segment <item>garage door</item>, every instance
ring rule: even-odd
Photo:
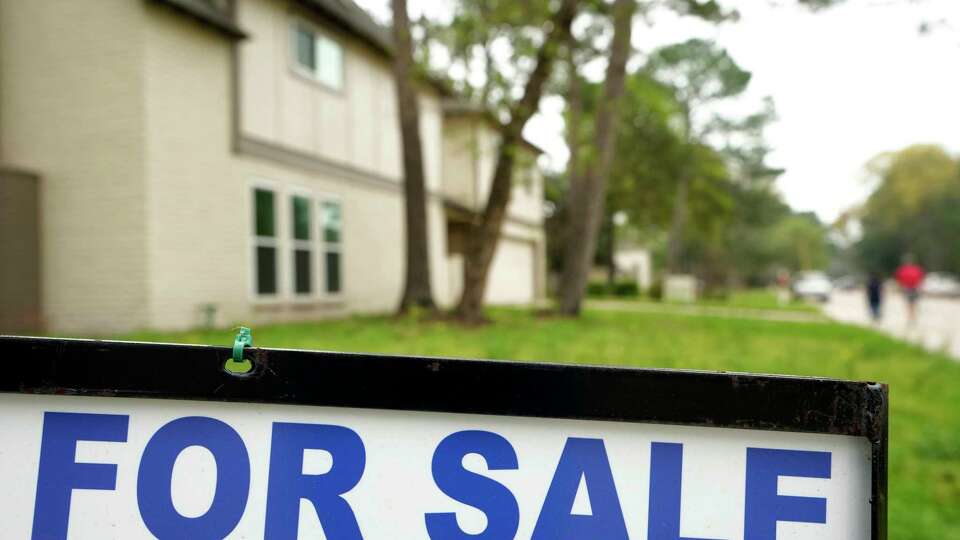
[[[535,252],[533,243],[525,241],[501,238],[496,249],[490,273],[486,295],[486,302],[492,304],[528,304],[534,301]]]

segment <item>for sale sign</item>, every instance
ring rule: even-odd
[[[0,483],[4,520],[0,538],[326,539],[618,539],[680,540],[885,539],[886,390],[882,385],[816,379],[317,353],[254,349],[254,372],[241,377],[221,369],[230,352],[217,348],[0,337],[0,356],[9,368],[0,378]]]

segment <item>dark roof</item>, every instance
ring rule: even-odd
[[[203,24],[208,26],[232,39],[245,39],[248,35],[235,24],[230,15],[215,6],[208,0],[151,0],[154,2],[171,8],[198,21]]]
[[[353,36],[387,57],[392,57],[395,52],[393,37],[391,29],[376,22],[366,11],[351,0],[293,0],[298,4],[318,15],[328,20],[335,26]],[[421,79],[445,96],[453,95],[453,91],[445,81],[428,74],[419,74]]]
[[[496,129],[500,129],[503,125],[493,112],[488,109],[474,103],[463,100],[452,99],[444,101],[443,106],[444,116],[470,116],[479,118],[485,121]],[[521,143],[536,154],[546,154],[545,150],[524,138],[521,137]]]
[[[464,100],[453,99],[444,101],[443,105],[443,109],[446,114],[453,116],[461,115],[464,116],[472,116],[474,115],[486,117],[489,121],[495,124],[500,124],[499,120],[495,116],[492,111],[472,102]]]
[[[374,21],[366,11],[361,8],[351,0],[294,0],[299,4],[330,20],[338,27],[358,38],[387,56],[392,56],[394,52],[393,39],[390,30]]]
[[[368,13],[351,0],[294,0],[294,2],[327,19],[335,26],[354,36],[383,54],[391,57],[394,50],[392,36],[390,30],[374,21]],[[235,24],[230,15],[218,7],[210,0],[150,0],[156,3],[165,5],[176,10],[234,38],[245,38],[247,34]]]
[[[390,29],[379,24],[371,18],[368,13],[351,0],[292,0],[297,4],[320,17],[326,19],[334,26],[362,41],[384,56],[392,57],[394,53],[393,37]],[[167,6],[204,24],[220,32],[233,39],[243,39],[249,36],[233,21],[232,15],[215,6],[212,0],[149,0]],[[450,96],[455,94],[445,81],[427,74],[420,74],[421,79],[438,91],[441,95]]]

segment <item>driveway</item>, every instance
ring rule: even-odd
[[[865,294],[862,290],[854,291],[835,291],[830,300],[824,307],[824,313],[835,320],[859,325],[872,327],[894,336],[920,345],[929,350],[945,353],[960,361],[960,299],[936,298],[921,298],[918,305],[918,317],[914,326],[908,325],[906,303],[901,293],[894,288],[888,287],[884,294],[883,317],[878,326],[871,322],[867,308]]]

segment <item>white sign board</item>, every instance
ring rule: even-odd
[[[529,538],[820,540],[866,540],[870,538],[870,447],[858,437],[663,425],[275,405],[108,398],[0,395],[0,457],[0,505],[4,510],[3,538],[276,538],[382,539]]]
[[[887,388],[878,383],[752,375],[254,349],[245,349],[252,370],[242,376],[224,370],[227,348],[7,337],[0,336],[0,501],[0,539],[142,539],[516,540],[886,540]]]

